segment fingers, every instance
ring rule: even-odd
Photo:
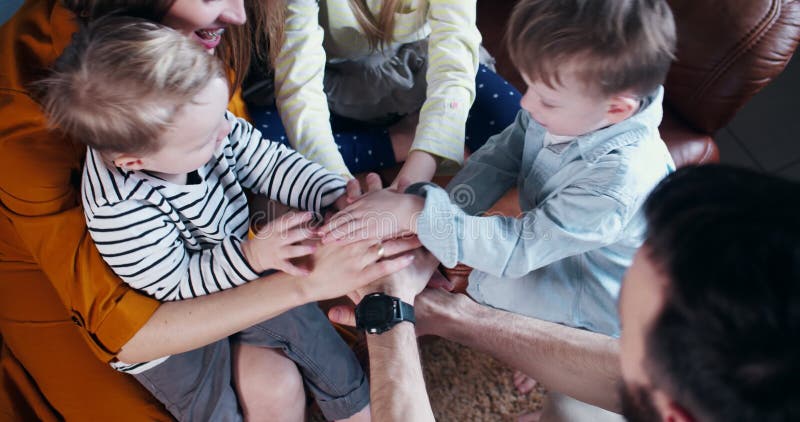
[[[436,288],[440,288],[448,291],[452,291],[454,287],[454,284],[442,274],[438,271],[435,271],[428,283],[427,287]]]
[[[281,251],[284,258],[295,258],[305,256],[312,254],[316,251],[316,245],[292,245],[290,246],[284,246]]]
[[[349,326],[355,326],[355,314],[354,309],[350,306],[342,305],[338,305],[331,308],[328,312],[328,316],[331,322]]]
[[[387,240],[382,243],[385,251],[384,256],[390,257],[400,253],[406,252],[421,247],[422,245],[418,238],[415,236],[410,237]]]
[[[373,192],[381,190],[383,188],[381,178],[375,173],[369,173],[366,178],[367,188],[367,192]]]
[[[279,227],[277,228],[281,231],[285,231],[292,228],[309,221],[313,218],[313,213],[308,211],[304,212],[298,212],[292,211],[280,217],[278,221]]]
[[[411,184],[411,180],[405,176],[398,176],[398,178],[396,182],[396,188],[397,192],[404,193],[406,190]]]
[[[307,269],[301,268],[292,264],[292,263],[286,260],[279,264],[277,269],[286,273],[293,276],[300,277],[306,276],[310,273]]]
[[[281,244],[288,245],[293,244],[304,240],[311,239],[316,237],[316,232],[310,229],[305,227],[295,229],[286,231],[282,234],[281,239]]]
[[[361,274],[363,284],[367,284],[373,281],[393,273],[399,271],[408,266],[414,261],[414,256],[409,253],[393,259],[386,259],[368,266]]]
[[[362,194],[361,188],[359,183],[357,179],[351,179],[347,181],[346,189],[346,193],[347,203],[351,203],[358,199]]]
[[[329,224],[321,229],[319,233],[322,237],[321,242],[325,244],[341,239],[349,237],[354,233],[362,230],[367,222],[348,212],[340,213],[331,220]]]

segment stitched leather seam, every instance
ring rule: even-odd
[[[782,4],[782,0],[774,0],[762,19],[741,39],[727,56],[712,71],[706,79],[695,93],[691,100],[696,100],[704,96],[706,92],[742,55],[748,51],[764,37],[774,25],[780,15],[781,8]]]

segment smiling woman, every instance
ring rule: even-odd
[[[163,304],[128,287],[107,267],[87,232],[78,183],[86,149],[57,131],[50,131],[31,84],[43,78],[70,41],[80,22],[90,22],[110,11],[166,23],[195,39],[219,56],[237,80],[243,76],[250,58],[249,36],[278,40],[280,31],[270,23],[281,13],[266,16],[270,7],[280,7],[281,1],[199,0],[149,1],[141,0],[28,0],[0,30],[0,240],[0,331],[3,345],[0,355],[0,420],[171,420],[165,408],[131,377],[111,370],[110,361],[140,362],[222,343],[227,353],[227,336],[304,303],[343,294],[396,268],[383,264],[341,275],[342,284],[308,284],[314,279],[275,274],[228,291],[193,299]],[[235,93],[228,109],[240,115],[244,110]],[[336,260],[336,252],[328,250],[325,260]]]

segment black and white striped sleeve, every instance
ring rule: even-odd
[[[160,210],[156,204],[131,200],[87,210],[86,214],[89,231],[101,255],[116,273],[129,285],[163,301],[179,300],[200,296],[240,285],[259,276],[246,261],[241,249],[241,239],[231,236],[211,248],[199,250],[187,249],[180,233],[181,227]]]
[[[265,195],[274,200],[293,207],[320,213],[322,209],[334,203],[345,191],[346,180],[341,176],[327,170],[322,166],[307,159],[299,153],[279,143],[263,139],[261,133],[245,120],[233,118],[233,128],[229,136],[230,143],[234,155],[237,178],[244,187]]]

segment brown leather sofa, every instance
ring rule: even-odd
[[[713,139],[713,134],[728,123],[739,109],[754,95],[781,73],[792,56],[800,39],[800,0],[668,0],[675,16],[678,38],[676,57],[665,83],[664,117],[660,129],[662,136],[678,166],[719,161],[719,151]],[[520,90],[524,90],[524,83],[512,64],[504,44],[505,24],[516,0],[478,0],[478,26],[483,36],[484,45],[496,59],[497,71]],[[516,190],[505,195],[493,208],[491,212],[518,216],[519,210]],[[446,275],[456,286],[457,292],[466,289],[466,279],[471,269],[463,264],[445,271]]]

